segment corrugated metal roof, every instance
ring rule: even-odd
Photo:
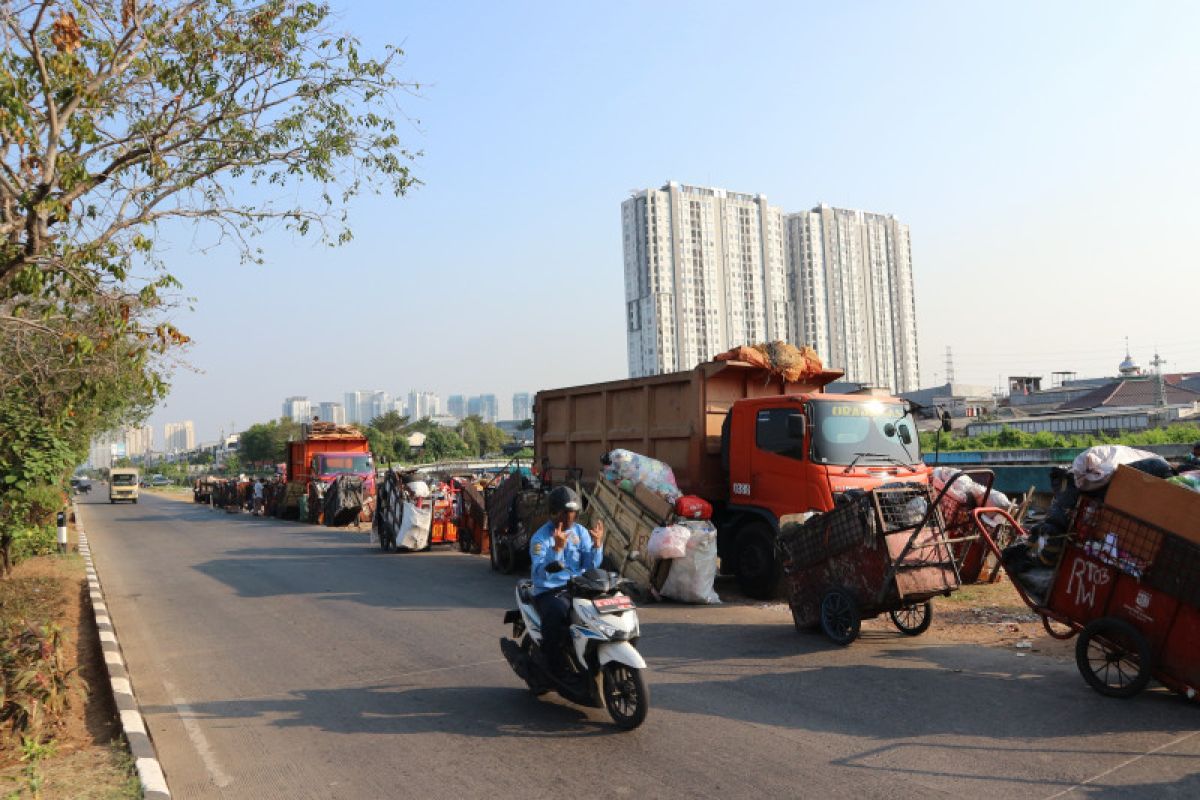
[[[1159,388],[1157,378],[1150,377],[1115,381],[1059,406],[1057,411],[1083,411],[1102,408],[1153,407],[1159,404],[1158,396]],[[1163,389],[1166,405],[1185,405],[1200,401],[1200,393],[1164,382]]]

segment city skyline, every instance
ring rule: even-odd
[[[1200,365],[1190,300],[1200,281],[1190,264],[1200,163],[1190,136],[1200,117],[1189,97],[1200,60],[1190,34],[1200,23],[1195,4],[1112,5],[1020,3],[998,7],[917,3],[869,7],[764,2],[748,15],[700,0],[690,4],[589,8],[565,3],[515,15],[504,7],[474,6],[467,26],[453,7],[419,10],[368,1],[346,6],[337,26],[363,32],[367,52],[403,40],[403,73],[423,86],[402,104],[401,139],[425,154],[413,165],[421,184],[402,198],[364,196],[347,208],[354,239],[332,251],[280,229],[262,236],[263,265],[243,265],[230,248],[196,238],[190,226],[163,226],[158,235],[172,245],[166,264],[195,302],[170,318],[194,341],[152,423],[194,418],[201,439],[211,439],[232,420],[270,420],[288,395],[338,401],[348,386],[404,386],[449,394],[511,393],[624,378],[628,373],[620,224],[613,210],[631,191],[669,177],[690,185],[750,188],[789,212],[825,203],[834,208],[883,210],[912,227],[921,386],[944,383],[946,346],[953,348],[957,381],[996,386],[1011,374],[1108,373],[1112,353],[1129,336],[1134,357],[1147,364],[1157,350],[1174,372]],[[286,318],[320,321],[301,347]],[[680,79],[680,60],[699,51],[727,53],[724,58],[688,60],[691,79]],[[672,108],[711,108],[704,124]],[[248,342],[261,353],[247,382]],[[466,336],[464,320],[481,330]]]

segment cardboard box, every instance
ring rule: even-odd
[[[1200,545],[1200,492],[1196,492],[1126,466],[1119,466],[1109,486],[1105,498],[1104,504]]]
[[[669,523],[673,517],[674,509],[672,504],[660,495],[641,484],[637,484],[634,489],[634,498],[661,523]]]

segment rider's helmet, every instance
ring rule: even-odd
[[[548,499],[548,509],[550,514],[555,515],[563,511],[574,511],[578,512],[581,508],[579,497],[575,491],[566,485],[561,485],[554,488],[550,493]]]

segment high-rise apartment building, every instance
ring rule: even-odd
[[[512,420],[523,421],[532,418],[532,395],[529,393],[515,393],[512,399],[513,413]]]
[[[786,215],[762,196],[670,183],[660,189],[640,191],[622,203],[629,374],[635,377],[687,369],[737,345],[777,340],[813,346],[828,366],[846,371],[846,379],[902,392],[919,387],[915,309],[909,228],[893,216],[819,206],[808,212]]]
[[[141,457],[153,450],[153,427],[148,425],[141,427],[124,429],[123,434],[126,455],[131,458]]]
[[[373,419],[394,409],[393,400],[389,393],[379,390],[361,390],[344,393],[344,405],[347,422],[363,424],[369,424]]]
[[[798,341],[812,345],[829,366],[844,370],[848,380],[904,392],[919,389],[919,376],[915,308],[909,227],[892,216],[820,205],[811,211],[787,216],[789,262],[793,278],[795,326]]]
[[[465,396],[461,395],[452,395],[448,397],[447,408],[447,414],[450,416],[460,420],[467,416],[467,401]]]
[[[415,421],[427,417],[432,417],[440,415],[440,399],[437,394],[430,392],[422,392],[413,390],[409,394],[408,399],[407,412],[410,419]]]
[[[169,423],[165,424],[164,449],[167,453],[179,453],[193,450],[195,446],[195,437],[193,421],[188,420],[178,423]]]
[[[341,403],[333,402],[320,402],[318,413],[320,420],[337,424],[343,424],[347,423],[345,406]]]
[[[783,211],[768,204],[766,197],[671,182],[659,189],[639,191],[622,204],[629,370],[632,377],[689,369],[729,348],[750,342],[792,339],[793,320],[786,257]]]
[[[307,397],[297,396],[286,398],[282,405],[282,417],[290,420],[294,422],[310,422],[313,415],[313,409],[312,404]]]

